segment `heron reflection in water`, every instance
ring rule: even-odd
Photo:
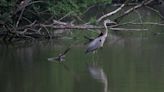
[[[86,51],[86,53],[93,52],[99,48],[103,47],[105,41],[108,34],[108,31],[107,24],[116,24],[116,23],[108,19],[104,21],[105,32],[101,32],[99,36],[91,41],[88,45]]]
[[[92,78],[93,78],[99,81],[99,82],[103,83],[104,87],[103,89],[104,91],[102,92],[108,92],[108,80],[106,75],[103,70],[104,69],[95,64],[91,64],[89,65],[88,66],[88,70]]]

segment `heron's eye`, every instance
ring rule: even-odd
[[[101,38],[99,41],[101,42]]]
[[[106,23],[106,26],[111,26],[111,23]]]

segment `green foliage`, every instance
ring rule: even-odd
[[[70,12],[74,12],[70,14],[75,15],[81,16],[80,15],[85,11],[86,11],[87,8],[93,5],[100,3],[111,3],[111,0],[62,0],[58,1],[54,0],[56,1],[49,1],[50,8],[49,6],[48,10],[50,10],[55,16],[59,16],[63,15],[63,16],[68,13]]]
[[[12,22],[11,18],[11,14],[14,7],[14,2],[12,1],[5,0],[1,0],[0,3],[0,20],[4,22],[8,22],[6,21]]]
[[[97,22],[95,15],[94,17],[93,17],[89,20],[91,24],[96,24]]]
[[[66,14],[70,14],[68,16],[75,18],[79,18],[87,9],[87,8],[96,4],[100,4],[111,3],[112,0],[49,0],[45,1],[39,0],[31,0],[31,3],[37,1],[43,1],[40,3],[34,3],[29,5],[24,12],[24,16],[31,21],[34,21],[34,19],[38,19],[40,20],[47,17],[52,16],[52,15],[56,17],[54,18],[59,18],[66,15]],[[15,11],[18,7],[20,3],[21,2],[17,2],[10,0],[0,0],[0,20],[4,22],[8,22],[13,23],[13,21],[17,21],[17,20],[19,16],[20,12],[17,13],[16,18],[15,15],[13,20],[12,17]],[[47,16],[48,13],[46,12],[45,14],[41,14],[41,12],[45,11],[48,10],[49,14],[49,16]],[[90,20],[93,22],[94,22],[94,18]]]

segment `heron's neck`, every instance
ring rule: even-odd
[[[106,25],[107,24],[104,24],[105,28],[104,36],[107,36],[108,34],[108,29]]]

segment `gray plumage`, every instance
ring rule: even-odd
[[[86,53],[92,52],[99,48],[100,48],[102,40],[101,41],[101,37],[99,37],[95,39],[89,43],[87,49],[86,48]]]
[[[92,52],[99,48],[103,47],[103,45],[105,41],[108,34],[107,23],[112,24],[110,23],[114,23],[114,22],[108,19],[104,21],[105,32],[101,35],[96,38],[89,43],[86,50],[86,53]]]

